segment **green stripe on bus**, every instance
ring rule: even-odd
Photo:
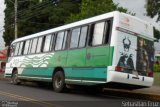
[[[107,67],[103,67],[105,68],[82,68],[84,69],[81,68],[77,69],[79,68],[74,69],[70,68],[65,68],[65,75],[67,79],[75,79],[78,78],[76,79],[86,80],[84,79],[89,80],[99,80],[97,79],[106,81],[107,75]]]
[[[51,77],[53,72],[53,69],[55,68],[24,68],[21,74],[22,75],[26,76],[24,75],[29,76],[33,76],[46,77]]]

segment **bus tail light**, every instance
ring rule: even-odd
[[[149,77],[153,77],[153,72],[149,72],[148,75]]]
[[[124,68],[120,67],[115,67],[115,71],[124,71]]]

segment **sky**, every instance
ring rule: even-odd
[[[4,0],[0,0],[0,50],[2,50],[5,46],[3,45],[5,45],[2,35],[3,37],[3,31],[2,31],[4,24],[4,8],[5,10]]]
[[[158,29],[160,30],[160,22],[157,23],[156,21],[156,17],[153,18],[153,19],[147,16],[146,16],[145,1],[147,0],[112,0],[116,3],[119,3],[119,6],[121,6],[128,9],[128,11],[133,12],[131,13],[136,13],[136,17],[140,18],[141,19],[151,23],[152,24]],[[3,12],[5,7],[4,2],[4,0],[0,0],[0,51],[3,47],[4,49],[4,41],[2,37],[3,33],[1,30],[3,29],[4,23],[4,12]],[[155,50],[160,50],[160,43],[156,43],[155,48],[157,49]]]
[[[128,9],[130,12],[135,13],[136,13],[136,17],[140,18],[141,19],[151,23],[153,25],[158,29],[160,30],[160,21],[157,23],[156,21],[157,17],[156,15],[153,19],[148,16],[146,16],[146,11],[145,7],[146,3],[146,0],[112,0],[116,3],[119,3],[119,6],[121,6]],[[159,53],[160,51],[160,41],[159,43],[155,43],[156,54],[157,53]]]
[[[145,8],[146,6],[146,2],[145,1],[147,0],[112,0],[116,3],[119,3],[119,6],[121,6],[128,9],[130,12],[136,13],[136,17],[137,17],[141,19],[149,22],[155,26],[156,28],[160,30],[160,22],[158,23],[156,22],[156,18],[158,17],[154,17],[153,19],[148,16],[146,16],[146,12],[147,13]]]

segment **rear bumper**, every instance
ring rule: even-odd
[[[140,86],[149,87],[153,85],[153,81],[154,79],[150,77],[142,76],[135,77],[137,76],[132,74],[126,73],[115,71],[108,71],[107,74],[107,83],[112,83],[112,82],[125,84],[132,85],[136,85]]]

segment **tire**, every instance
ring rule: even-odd
[[[66,86],[65,83],[65,77],[63,72],[61,71],[57,71],[54,75],[52,80],[53,86],[54,91],[60,93],[60,92],[64,92],[65,86]]]
[[[11,83],[15,85],[19,85],[20,84],[20,80],[18,78],[18,71],[16,69],[14,72],[13,70],[11,81]]]

